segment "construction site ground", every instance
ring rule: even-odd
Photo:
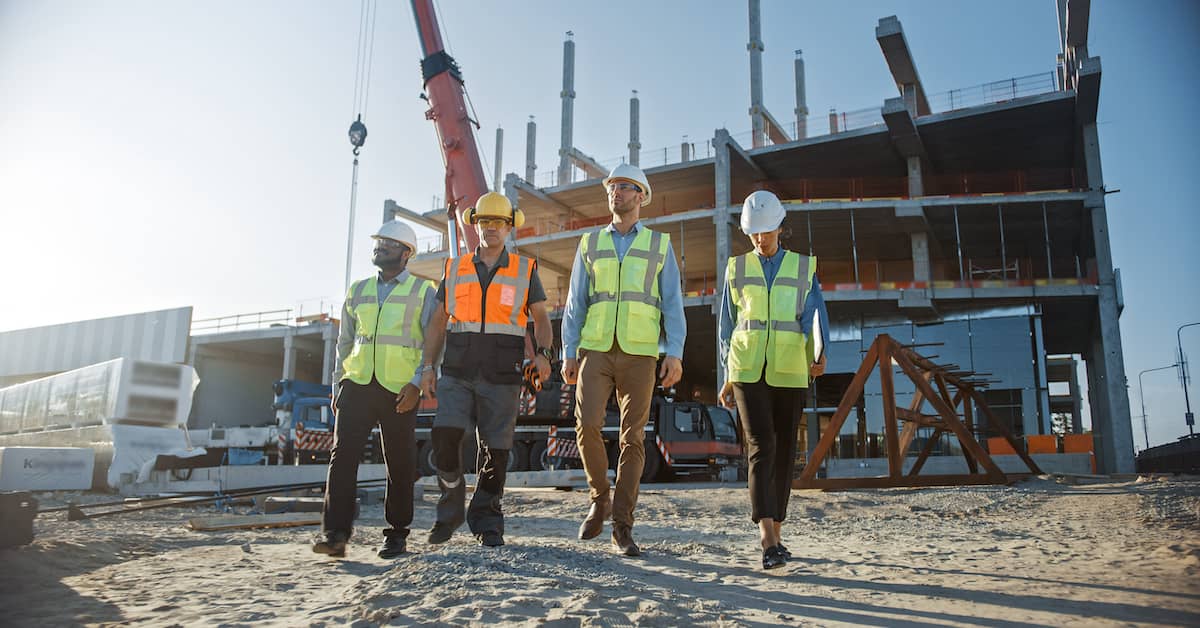
[[[645,556],[631,559],[613,554],[606,535],[592,541],[576,541],[576,531],[589,503],[586,490],[516,489],[505,495],[507,545],[497,549],[479,547],[464,526],[448,545],[429,546],[424,537],[432,523],[435,495],[427,493],[417,505],[409,556],[384,561],[375,555],[384,524],[381,505],[366,506],[346,558],[332,559],[309,551],[316,527],[198,532],[184,527],[188,518],[221,513],[213,506],[160,509],[70,523],[62,513],[40,515],[32,545],[0,550],[0,624],[9,625],[503,625],[595,626],[634,625],[775,626],[779,625],[1010,626],[1200,625],[1200,478],[1144,477],[1127,481],[1086,481],[1040,476],[1010,486],[794,492],[783,538],[796,559],[783,569],[763,572],[745,484],[644,485],[634,530]],[[62,495],[42,494],[43,508],[61,504]],[[233,506],[231,513],[248,514],[249,506]],[[112,496],[84,495],[85,500],[104,501]]]

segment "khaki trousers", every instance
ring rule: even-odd
[[[612,521],[617,524],[633,526],[633,510],[636,505],[645,458],[644,443],[644,429],[647,423],[656,376],[656,357],[630,355],[621,350],[615,341],[613,348],[606,352],[580,350],[580,363],[576,393],[576,430],[578,446],[587,477],[592,501],[609,495],[607,472],[609,462],[601,431],[604,425],[608,400],[615,389],[620,415],[619,457],[617,465],[615,495],[612,500]]]

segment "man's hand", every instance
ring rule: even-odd
[[[561,372],[564,382],[571,385],[575,385],[577,383],[578,371],[578,358],[565,358],[561,368]]]
[[[396,412],[401,414],[406,413],[414,409],[419,402],[420,396],[420,388],[410,383],[406,383],[396,398]]]
[[[436,374],[434,370],[428,370],[422,373],[420,385],[420,391],[425,398],[436,399]]]
[[[551,370],[550,362],[542,355],[535,356],[534,362],[541,382],[547,382],[550,376]]]
[[[734,395],[734,388],[732,382],[726,381],[721,390],[718,398],[721,405],[727,408],[733,409],[736,405],[736,401]]]
[[[821,357],[816,363],[810,365],[810,377],[815,378],[824,374],[826,365],[826,358],[823,353]]]
[[[659,375],[661,379],[661,386],[665,389],[669,389],[681,380],[683,369],[680,359],[672,356],[666,356],[660,368]]]

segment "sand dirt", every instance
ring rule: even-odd
[[[346,558],[333,560],[310,552],[315,527],[198,533],[184,527],[187,518],[218,513],[213,507],[170,508],[71,523],[60,513],[39,516],[33,545],[0,550],[0,625],[311,626],[371,625],[724,626],[1011,626],[1200,625],[1200,479],[1158,478],[1080,485],[1043,477],[1010,486],[794,492],[783,539],[796,558],[785,569],[763,572],[744,485],[644,485],[634,532],[646,555],[631,559],[613,554],[606,535],[583,543],[574,536],[587,507],[586,491],[513,490],[505,497],[508,545],[498,549],[480,548],[464,527],[446,546],[427,546],[424,534],[432,524],[434,495],[418,502],[409,555],[389,562],[375,557],[383,523],[381,506],[366,507]],[[44,494],[43,508],[65,496]]]

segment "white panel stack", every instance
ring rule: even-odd
[[[91,449],[64,447],[0,447],[0,490],[89,490],[92,485],[95,455]]]

